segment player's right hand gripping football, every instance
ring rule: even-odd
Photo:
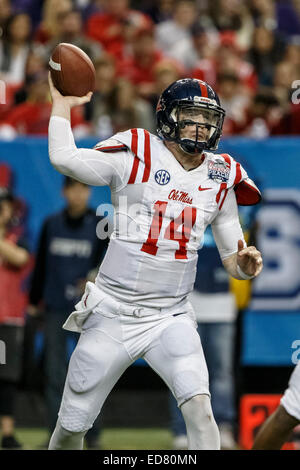
[[[87,93],[87,95],[81,97],[71,96],[63,96],[57,89],[54,85],[51,77],[51,73],[49,71],[48,78],[49,86],[50,88],[50,92],[53,104],[57,103],[61,103],[67,107],[72,108],[72,107],[82,105],[90,101],[93,93],[91,92]]]

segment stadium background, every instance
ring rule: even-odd
[[[114,41],[98,36],[93,26],[108,9],[107,2],[61,2],[61,16],[52,14],[57,5],[54,1],[0,1],[0,22],[2,26],[0,78],[6,83],[6,96],[0,107],[0,161],[10,166],[14,176],[14,192],[28,206],[27,229],[33,255],[41,225],[46,216],[62,207],[61,189],[62,177],[50,165],[47,152],[47,118],[49,111],[48,95],[32,101],[32,90],[44,84],[50,47],[61,39],[58,25],[73,7],[82,14],[83,22],[80,38],[92,39],[91,47],[98,43],[97,60],[101,66],[114,63],[115,90],[126,89],[130,96],[129,102],[124,101],[121,93],[111,101],[105,99],[104,109],[96,101],[87,109],[78,111],[77,126],[78,146],[91,147],[98,141],[110,136],[113,131],[131,127],[136,121],[148,123],[148,128],[153,131],[153,104],[166,77],[194,76],[205,79],[212,78],[228,113],[221,148],[249,168],[249,172],[263,192],[263,201],[255,215],[257,223],[257,244],[264,257],[264,272],[253,282],[251,299],[237,321],[239,335],[236,348],[236,399],[239,406],[247,394],[281,394],[285,388],[294,363],[300,356],[300,241],[299,237],[300,219],[299,149],[300,145],[299,104],[292,100],[295,80],[300,79],[300,33],[299,2],[215,1],[213,7],[206,1],[178,3],[191,5],[198,14],[183,27],[185,34],[172,51],[164,50],[164,30],[158,32],[161,25],[173,18],[175,1],[152,1],[131,2],[130,6],[139,12],[128,16]],[[167,391],[163,383],[142,361],[125,372],[105,407],[103,417],[103,428],[124,427],[129,437],[129,428],[159,428],[168,431]],[[40,60],[39,70],[29,73],[19,71],[18,83],[13,73],[13,56],[8,66],[3,53],[10,39],[5,38],[5,25],[13,11],[25,13],[32,22],[32,28],[24,43]],[[22,427],[43,427],[44,413],[40,382],[37,377],[36,390],[26,392],[20,388],[16,422]],[[108,188],[94,188],[91,202],[94,207],[110,200]],[[32,109],[23,109],[34,102],[46,123],[38,129]],[[35,344],[37,362],[42,352],[43,342],[42,331],[38,331]],[[267,51],[260,46],[259,37],[265,35],[273,43]],[[194,61],[189,64],[181,59],[193,47]],[[251,410],[245,411],[238,424],[246,426],[247,416],[251,422]],[[104,75],[99,72],[97,96],[106,96],[101,88],[101,79]],[[134,45],[143,38],[146,43],[141,51]],[[268,413],[268,401],[260,403],[258,397],[258,405]],[[79,32],[66,42],[78,43]],[[145,65],[141,59],[147,55],[151,56]],[[228,90],[224,82],[230,82],[234,89]],[[164,445],[168,445],[168,434],[164,434]],[[213,51],[206,51],[208,44],[213,44]],[[42,20],[48,10],[48,23]],[[247,445],[241,436],[241,445]],[[38,444],[29,440],[29,446]]]

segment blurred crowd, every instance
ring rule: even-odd
[[[51,107],[47,82],[48,61],[54,47],[61,42],[71,43],[83,49],[93,60],[96,71],[96,89],[91,102],[84,108],[74,108],[72,115],[72,126],[76,137],[91,135],[105,138],[114,133],[132,127],[143,127],[155,133],[155,107],[159,94],[170,83],[182,77],[195,77],[206,81],[216,89],[227,114],[223,135],[243,135],[260,138],[270,135],[300,134],[300,108],[297,102],[297,79],[300,75],[300,0],[216,0],[212,2],[203,0],[0,0],[0,79],[6,83],[6,98],[0,107],[0,138],[13,138],[17,135],[46,135]]]

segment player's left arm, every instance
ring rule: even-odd
[[[218,215],[212,223],[212,229],[217,246],[224,266],[227,272],[233,277],[237,279],[249,279],[258,276],[262,270],[263,266],[262,256],[260,252],[256,247],[252,246],[247,247],[239,220],[238,213],[238,209],[234,189],[228,191],[227,197],[223,206]]]

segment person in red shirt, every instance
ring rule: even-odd
[[[134,41],[132,44],[132,55],[118,64],[118,74],[130,80],[137,88],[139,95],[146,98],[153,94],[155,86],[155,77],[154,70],[156,66],[163,58],[161,51],[157,47],[152,28],[144,28],[136,32]]]
[[[191,72],[192,77],[209,82],[211,86],[217,86],[217,74],[231,72],[236,73],[244,88],[248,90],[249,96],[256,92],[258,82],[256,73],[252,64],[244,58],[245,53],[237,45],[236,35],[231,31],[224,32],[219,34],[219,45],[217,45],[217,40],[216,36],[212,41],[212,36],[202,28],[193,28],[194,41],[195,47],[198,54],[199,58]]]
[[[21,444],[16,439],[14,435],[14,405],[18,383],[21,374],[22,354],[22,344],[24,317],[27,300],[27,296],[21,287],[29,273],[30,256],[18,227],[12,227],[12,221],[15,213],[14,208],[16,200],[6,188],[0,188],[0,294],[1,298],[0,309],[0,333],[1,345],[5,344],[6,357],[1,359],[0,378],[0,409],[2,441],[0,446],[5,449],[20,448]]]
[[[151,24],[150,18],[138,11],[129,9],[129,4],[128,0],[104,0],[103,4],[104,8],[104,12],[96,13],[91,16],[88,21],[86,30],[87,36],[101,43],[108,53],[112,54],[116,59],[122,59],[125,53],[124,49],[127,41],[129,40],[128,35],[128,29],[132,31],[136,28],[141,28]]]
[[[278,122],[274,123],[271,129],[271,135],[300,135],[300,108],[299,104],[291,104],[287,111],[278,119]]]
[[[27,84],[27,97],[26,101],[14,107],[11,111],[6,114],[4,119],[0,121],[0,138],[13,139],[18,135],[47,135],[48,131],[48,127],[51,111],[51,104],[49,98],[49,92],[47,80],[47,72],[39,72],[29,77]],[[76,137],[83,137],[89,133],[89,128],[83,117],[81,108],[75,109],[71,116],[72,125],[74,129]]]

